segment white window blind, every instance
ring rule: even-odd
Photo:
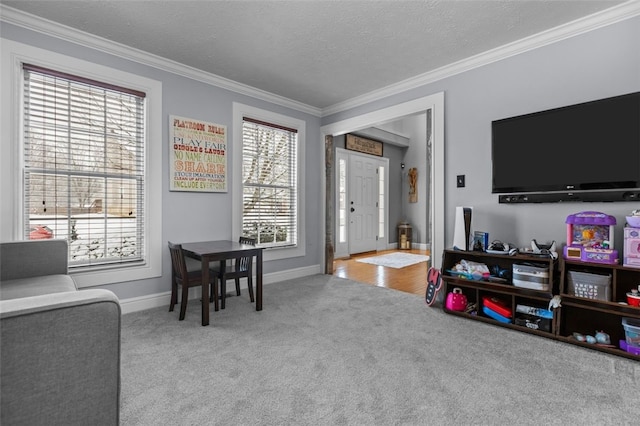
[[[69,264],[71,268],[130,263],[138,264],[144,261],[144,202],[145,192],[144,171],[145,139],[144,110],[145,94],[124,88],[25,64],[24,70],[24,186],[25,238],[63,238],[69,240]]]
[[[256,238],[258,245],[264,247],[277,247],[296,246],[297,239],[297,130],[244,117],[243,124],[242,180],[243,184],[243,218],[242,229],[243,235]]]

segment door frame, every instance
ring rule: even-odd
[[[325,144],[333,137],[360,130],[376,125],[397,120],[405,116],[432,110],[433,130],[433,140],[431,148],[430,180],[431,184],[430,209],[432,213],[432,219],[430,225],[431,249],[431,264],[438,269],[441,264],[446,222],[445,217],[444,177],[445,155],[444,122],[444,91],[434,94],[329,124],[321,126],[321,141]],[[332,156],[326,145],[321,154],[322,169],[326,178],[321,181],[321,192],[327,194],[322,202],[320,226],[321,230],[321,235],[325,235],[325,250],[321,250],[321,264],[325,265],[324,273],[332,274],[332,268],[326,259],[333,259],[333,250],[335,225],[327,230],[327,202],[335,199],[335,187],[330,183],[327,187],[327,155]],[[330,209],[329,214],[334,215],[336,209]]]

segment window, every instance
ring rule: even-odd
[[[150,231],[162,227],[162,82],[2,38],[1,85],[3,93],[1,122],[0,197],[11,202],[2,204],[3,220],[0,224],[0,239],[11,240],[54,237],[69,240],[70,270],[79,288],[154,278],[162,275],[162,233]]]
[[[304,159],[305,121],[269,111],[234,102],[233,107],[233,142],[230,153],[232,160],[232,238],[236,240],[243,235],[256,238],[260,246],[265,248],[264,257],[266,261],[302,256],[306,254],[304,226],[305,188],[305,173],[301,166]]]
[[[69,267],[141,261],[144,243],[142,204],[144,197],[144,93],[121,89],[35,66],[24,64],[24,187],[25,239],[62,238],[69,240]]]
[[[257,246],[268,247],[296,246],[297,242],[297,130],[253,119],[248,117],[243,117],[242,177],[243,191],[243,214],[242,235],[257,239]]]

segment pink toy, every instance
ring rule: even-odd
[[[465,311],[467,306],[467,300],[466,296],[462,293],[461,289],[456,287],[453,291],[448,294],[446,299],[445,306],[448,310],[459,311]]]
[[[567,244],[564,248],[564,258],[570,260],[575,260],[588,262],[614,264],[618,263],[618,252],[612,248],[614,243],[614,225],[616,225],[616,221],[615,217],[598,212],[592,211],[586,211],[569,215],[566,220],[567,226]]]
[[[640,268],[640,228],[625,227],[624,230],[624,244],[623,246],[624,250],[623,265],[629,267]]]

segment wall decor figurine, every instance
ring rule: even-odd
[[[414,203],[418,202],[417,195],[417,181],[418,175],[417,168],[411,168],[408,173],[409,179],[409,186],[410,184],[409,193],[409,202]]]

